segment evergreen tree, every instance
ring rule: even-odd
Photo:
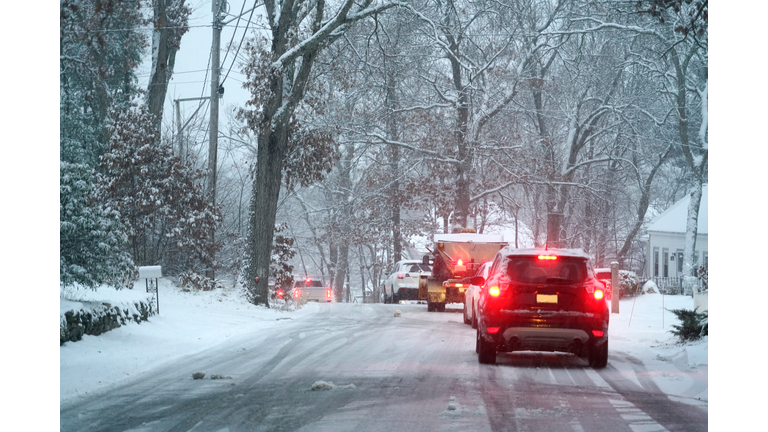
[[[119,213],[113,209],[99,205],[94,200],[94,190],[92,169],[84,164],[73,164],[62,161],[60,165],[60,283],[65,286],[80,284],[93,289],[104,283],[120,288],[125,287],[135,276],[134,265],[129,254],[122,249],[128,239],[119,218]]]
[[[141,63],[143,53],[147,45],[147,37],[138,28],[146,23],[138,2],[129,0],[62,0],[60,4],[60,159],[74,163],[86,163],[94,167],[98,162],[98,158],[107,148],[106,126],[110,110],[116,108],[127,109],[131,101],[139,92],[136,69]]]

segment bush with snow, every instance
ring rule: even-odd
[[[677,324],[671,326],[675,329],[669,331],[679,337],[681,342],[696,340],[704,336],[708,336],[708,312],[698,313],[692,310],[684,309],[675,309],[669,311],[674,313],[681,322],[678,326]]]
[[[93,171],[88,165],[67,163],[62,161],[60,165],[60,284],[66,288],[77,284],[94,289],[105,282],[117,288],[123,288],[133,281],[137,275],[131,256],[124,249],[129,241],[118,212],[99,203],[94,197]]]

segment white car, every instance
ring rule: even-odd
[[[477,328],[477,306],[479,301],[481,286],[470,284],[465,293],[464,315],[463,319],[465,324],[471,324],[472,328]],[[477,273],[476,276],[482,276],[484,280],[488,279],[488,275],[492,262],[490,261],[482,264]]]
[[[392,272],[387,275],[381,295],[380,299],[382,303],[397,303],[401,300],[418,300],[418,293],[419,279],[421,275],[431,276],[431,267],[419,260],[403,260],[397,262]]]
[[[307,277],[302,280],[296,280],[292,289],[290,295],[294,300],[303,299],[307,301],[322,302],[331,302],[332,296],[332,292],[331,288],[327,286],[319,279],[314,279],[311,277]]]

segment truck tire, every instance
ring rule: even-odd
[[[437,311],[442,312],[446,311],[445,310],[445,303],[436,303],[435,306]]]
[[[496,364],[496,344],[485,341],[481,336],[479,330],[477,330],[477,338],[476,349],[478,353],[478,359],[479,363],[484,364]]]
[[[428,303],[428,312],[434,312],[435,310],[435,303],[429,302]]]

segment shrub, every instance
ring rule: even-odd
[[[708,317],[707,312],[699,313],[691,310],[683,309],[675,309],[669,311],[674,313],[681,322],[681,325],[672,325],[673,329],[669,331],[679,337],[682,342],[690,340],[696,340],[704,336],[708,335]]]
[[[191,271],[181,273],[178,277],[180,283],[183,288],[192,288],[196,290],[210,291],[219,288],[224,288],[220,283],[205,276]]]
[[[619,270],[619,275],[620,298],[636,295],[639,282],[639,278],[634,272],[625,270]]]

